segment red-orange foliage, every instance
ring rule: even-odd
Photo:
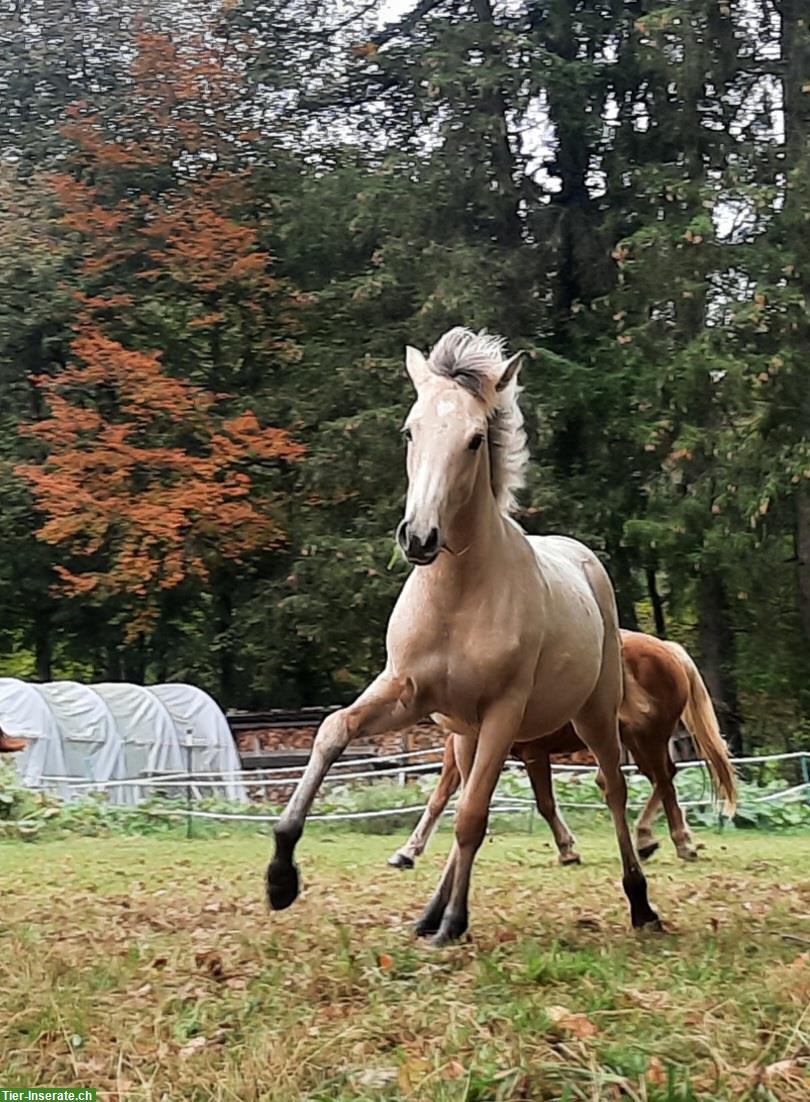
[[[284,537],[272,515],[274,501],[255,492],[250,467],[260,461],[297,458],[303,450],[283,429],[263,429],[251,411],[221,421],[216,414],[217,396],[182,380],[171,378],[162,370],[159,354],[129,351],[86,322],[72,344],[75,358],[57,378],[43,377],[36,380],[48,399],[52,415],[30,426],[29,431],[47,445],[48,457],[42,464],[25,464],[17,468],[30,482],[46,520],[39,533],[49,543],[66,545],[74,556],[89,558],[87,569],[75,572],[64,566],[58,570],[65,586],[76,593],[128,593],[142,597],[177,585],[191,575],[205,580],[212,565],[221,558],[239,560],[256,548],[277,545]],[[105,414],[87,399],[104,395]],[[96,568],[96,555],[107,565]]]
[[[35,379],[51,413],[27,430],[45,446],[44,461],[20,466],[46,519],[38,534],[69,553],[58,571],[67,591],[101,597],[126,593],[140,601],[131,632],[140,632],[154,615],[160,593],[193,578],[206,580],[215,565],[282,542],[276,502],[264,477],[269,461],[297,458],[303,450],[283,429],[263,428],[250,410],[226,417],[223,398],[181,376],[197,369],[196,358],[213,327],[240,323],[236,311],[267,313],[267,303],[280,294],[254,225],[243,217],[250,174],[238,158],[244,123],[238,117],[238,75],[218,50],[201,38],[178,46],[163,34],[140,34],[127,113],[106,115],[77,103],[63,129],[77,149],[70,169],[51,181],[62,224],[81,257],[76,284],[77,318],[69,363],[58,374]],[[168,367],[161,352],[149,350],[153,310],[161,301],[184,328],[171,334],[180,359]],[[256,327],[265,352],[273,343]]]

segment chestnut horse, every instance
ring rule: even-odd
[[[272,909],[288,908],[299,894],[299,877],[293,854],[324,775],[353,739],[367,738],[411,725],[432,714],[454,732],[454,755],[464,782],[455,820],[455,841],[439,883],[415,929],[419,936],[430,936],[438,946],[459,937],[467,930],[469,885],[475,856],[485,836],[491,798],[510,748],[571,723],[598,761],[618,842],[633,927],[659,926],[626,818],[627,781],[621,771],[618,714],[623,695],[621,652],[615,597],[607,573],[595,554],[579,542],[560,536],[528,537],[510,516],[527,461],[526,440],[516,392],[520,354],[505,360],[502,340],[458,327],[442,336],[427,359],[415,349],[406,349],[406,366],[417,395],[406,421],[408,488],[405,515],[396,535],[403,554],[413,566],[388,622],[386,668],[353,704],[330,715],[318,730],[308,765],[275,828],[275,852],[267,870],[267,896]]]
[[[697,856],[673,783],[676,771],[668,746],[680,720],[692,736],[699,754],[706,761],[716,796],[725,798],[724,814],[733,815],[736,799],[735,776],[706,686],[693,660],[682,646],[641,633],[621,630],[622,652],[625,677],[625,696],[620,713],[620,736],[639,768],[653,785],[653,791],[636,825],[636,846],[643,860],[652,855],[659,846],[651,831],[658,808],[663,802],[671,837],[678,856],[689,861]],[[540,813],[548,823],[558,847],[560,864],[580,863],[574,837],[557,810],[552,783],[550,755],[585,749],[570,723],[553,734],[513,747],[513,752],[526,766]],[[460,775],[454,759],[452,736],[445,743],[441,775],[420,820],[407,842],[389,858],[389,864],[401,868],[413,868],[416,858],[422,854],[448,802],[460,785]]]
[[[20,751],[26,748],[27,744],[26,740],[18,737],[8,735],[0,729],[0,753],[11,753]]]

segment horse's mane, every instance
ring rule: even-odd
[[[516,510],[515,493],[524,485],[528,454],[522,414],[518,402],[519,389],[515,378],[499,393],[494,389],[506,365],[504,357],[505,339],[484,332],[476,333],[464,327],[455,327],[444,334],[429,353],[428,366],[435,373],[452,379],[486,403],[489,423],[489,446],[492,486],[500,511],[506,515]]]

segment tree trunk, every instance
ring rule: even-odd
[[[802,485],[795,496],[796,510],[796,528],[795,532],[797,588],[797,598],[800,623],[806,644],[810,647],[810,490]]]
[[[498,84],[494,84],[481,98],[481,115],[489,122],[487,138],[494,182],[501,200],[501,216],[496,232],[500,244],[512,248],[519,246],[522,240],[522,225],[519,210],[519,197],[517,185],[515,155],[509,137],[508,115],[504,92]],[[482,27],[480,46],[485,58],[496,58],[497,46],[493,39],[495,26],[491,0],[473,0],[472,8]]]
[[[662,639],[667,639],[667,632],[664,605],[663,600],[657,586],[657,575],[654,567],[647,567],[645,571],[648,591],[653,613],[656,635]]]
[[[738,755],[743,752],[743,733],[739,711],[735,669],[735,641],[729,620],[726,598],[722,580],[718,574],[708,570],[701,575],[698,587],[698,634],[701,657],[701,672],[706,682],[717,713],[721,729],[733,754]]]
[[[634,595],[635,585],[630,564],[625,548],[618,547],[610,552],[610,572],[614,586],[620,625],[628,630],[637,631],[639,627],[635,608]]]
[[[41,682],[49,682],[52,678],[52,637],[50,610],[40,609],[35,620],[33,639],[34,643],[35,665],[37,679]]]
[[[233,656],[231,633],[233,618],[233,607],[227,576],[220,579],[215,596],[215,610],[217,625],[217,647],[220,703],[223,708],[234,704],[235,682],[235,666]]]
[[[122,666],[120,653],[118,647],[112,643],[108,643],[105,648],[106,659],[105,662],[105,679],[112,681],[118,681],[123,679],[122,674]]]

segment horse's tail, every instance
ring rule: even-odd
[[[701,756],[707,764],[715,793],[724,798],[724,815],[732,817],[736,808],[737,797],[735,772],[725,742],[720,733],[717,717],[707,688],[693,659],[683,647],[671,642],[670,647],[680,661],[687,676],[689,688],[687,702],[681,717]]]

